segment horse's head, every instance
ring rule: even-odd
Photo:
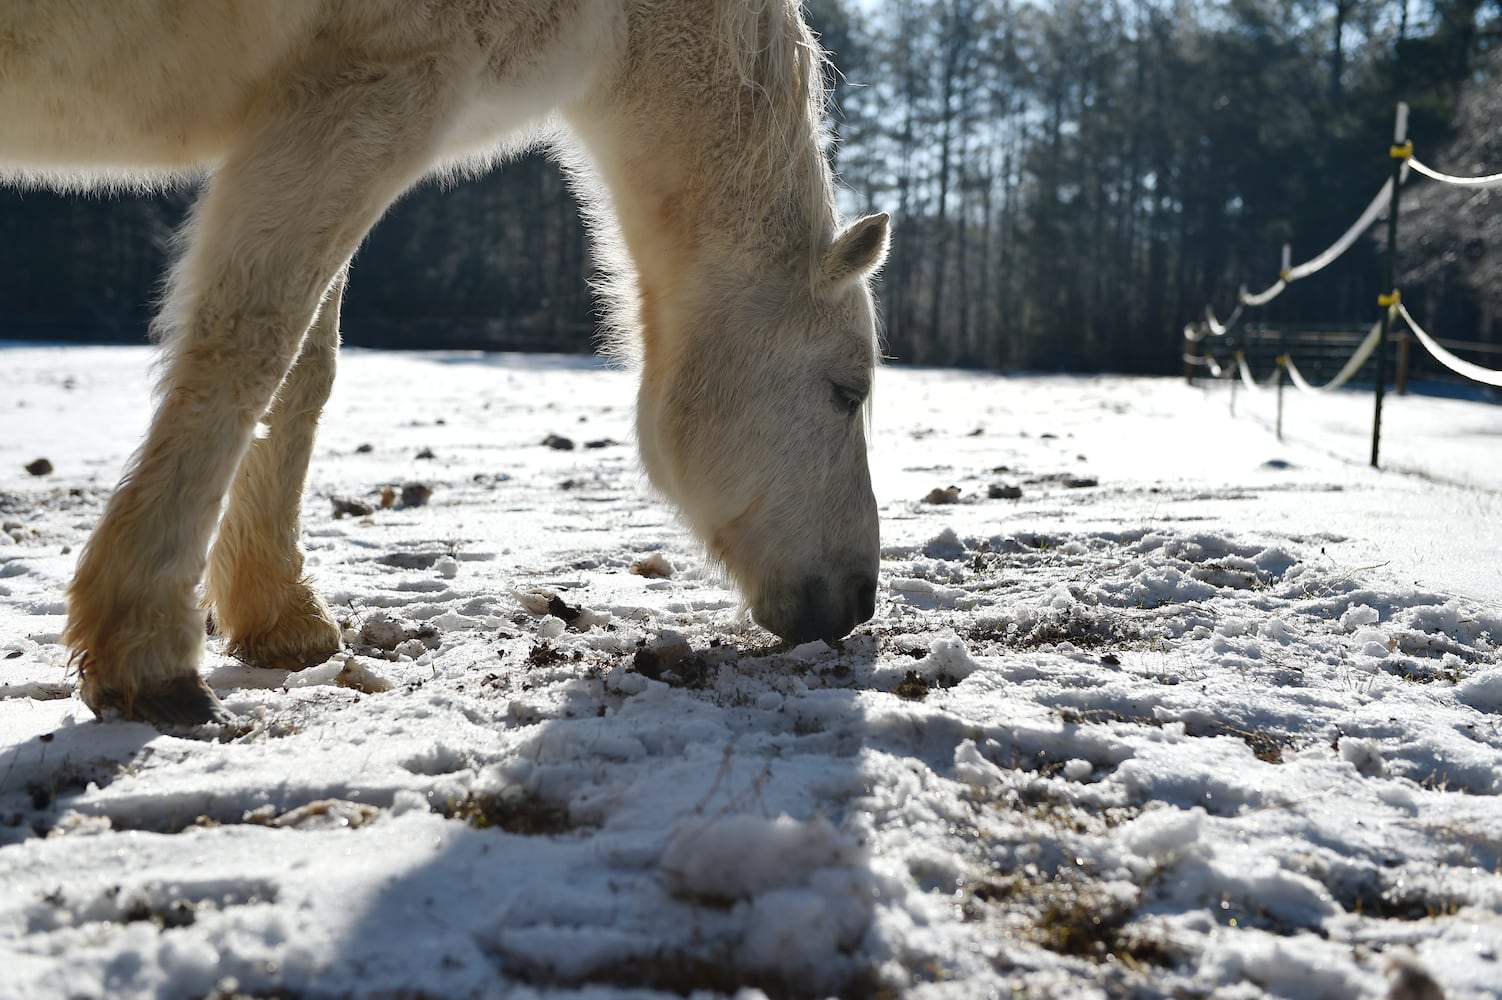
[[[757,267],[755,274],[703,276],[693,294],[661,300],[643,297],[647,341],[638,411],[638,435],[644,463],[653,484],[679,506],[692,528],[741,588],[758,623],[788,641],[837,640],[874,613],[879,553],[878,519],[866,458],[866,411],[877,354],[873,300],[866,280],[886,253],[888,216],[878,215],[859,220],[834,237],[811,268],[806,257]],[[654,328],[674,335],[654,338]]]

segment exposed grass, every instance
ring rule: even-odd
[[[988,624],[970,627],[965,633],[966,637],[976,642],[990,642],[1011,650],[1026,650],[1069,643],[1077,648],[1090,650],[1125,647],[1141,641],[1144,637],[1141,628],[1114,612],[1081,605],[1074,605],[1064,609],[1045,612],[1029,623],[1010,622],[1002,625]]]
[[[577,831],[585,827],[571,818],[565,806],[544,799],[534,794],[516,795],[471,792],[461,800],[450,804],[441,813],[447,818],[458,819],[477,829],[496,829],[523,836],[554,836]]]
[[[832,996],[894,1000],[900,994],[881,983],[873,969],[857,969],[841,983],[823,984],[801,981],[788,973],[747,967],[730,948],[722,948],[698,954],[672,949],[604,964],[579,975],[565,977],[546,965],[529,962],[526,956],[507,954],[502,968],[506,976],[537,987],[565,988],[604,987],[619,990],[656,990],[685,997],[709,994],[733,996],[747,990],[758,990],[773,1000],[808,1000]]]
[[[1346,912],[1361,916],[1400,921],[1416,921],[1456,915],[1468,901],[1457,896],[1431,891],[1422,886],[1406,885],[1400,880],[1394,881],[1384,876],[1375,876],[1343,889],[1331,888],[1331,896]]]
[[[1290,735],[1267,730],[1259,731],[1242,730],[1226,723],[1210,723],[1198,723],[1186,726],[1186,735],[1199,738],[1222,736],[1233,736],[1244,741],[1258,759],[1268,763],[1282,764],[1284,752],[1294,744]],[[1113,722],[1156,727],[1161,727],[1162,721],[1156,717],[1106,709],[1079,709],[1066,708],[1058,710],[1061,719],[1067,723],[1080,725],[1094,723]]]
[[[1131,922],[1135,907],[1092,884],[1057,875],[1051,877],[1015,874],[978,881],[972,886],[963,905],[969,919],[981,919],[991,907],[1031,914],[1022,932],[1026,938],[1046,950],[1100,964],[1117,962],[1132,970],[1148,967],[1172,967],[1178,961],[1168,942],[1151,936]]]
[[[711,687],[717,675],[717,669],[723,658],[708,651],[690,650],[680,655],[666,654],[650,646],[642,645],[633,655],[631,670],[652,680],[662,681],[670,686],[695,690],[703,690]]]
[[[905,700],[920,701],[926,698],[930,688],[929,682],[914,671],[909,670],[893,691],[896,696]]]

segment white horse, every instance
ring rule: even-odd
[[[67,188],[152,186],[206,173],[156,325],[167,356],[153,422],[76,566],[64,639],[80,669],[85,703],[161,724],[224,719],[227,713],[197,672],[209,608],[234,655],[256,665],[294,669],[321,662],[340,648],[340,629],[303,572],[299,511],[315,426],[333,380],[346,265],[369,229],[399,194],[428,174],[481,167],[539,140],[558,151],[585,197],[601,254],[615,276],[608,290],[618,335],[639,345],[638,439],[647,474],[741,587],[757,621],[786,640],[837,639],[873,614],[879,545],[862,416],[877,358],[869,277],[885,255],[889,221],[878,214],[839,228],[822,144],[823,60],[794,0],[111,0],[85,4],[0,0],[0,181]]]

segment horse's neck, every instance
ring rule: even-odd
[[[801,123],[802,110],[784,110],[780,122],[767,94],[751,94],[730,60],[713,55],[723,44],[713,36],[712,18],[683,17],[671,32],[633,23],[617,75],[571,116],[607,193],[642,291],[662,302],[690,276],[739,274],[749,279],[758,268],[808,255],[834,223],[826,195],[818,186],[828,184],[810,128],[789,126],[788,118]]]

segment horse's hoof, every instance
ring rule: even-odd
[[[331,634],[313,637],[303,643],[292,641],[285,635],[276,636],[282,641],[273,641],[268,637],[259,642],[237,642],[232,640],[227,648],[228,654],[250,666],[288,671],[297,671],[324,663],[343,649],[343,637],[335,625]]]
[[[280,613],[258,615],[253,619],[226,613],[224,606],[216,606],[212,612],[219,634],[227,636],[226,653],[248,665],[260,668],[297,671],[323,663],[343,649],[343,631],[322,600],[310,589],[302,587],[290,592],[276,603]]]
[[[200,675],[194,674],[138,688],[131,698],[117,690],[91,685],[85,680],[83,695],[85,703],[101,718],[117,712],[128,720],[144,722],[160,728],[167,726],[189,726],[230,723],[234,718]]]

